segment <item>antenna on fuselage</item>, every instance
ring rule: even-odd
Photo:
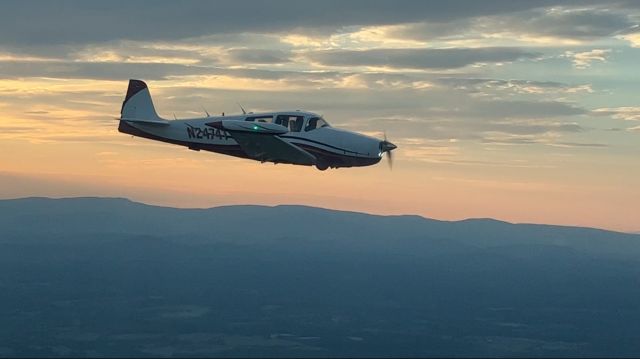
[[[210,115],[206,109],[205,110],[204,106],[201,106],[201,107],[205,113],[207,118],[211,117],[210,116]]]
[[[240,103],[237,103],[240,108],[241,109],[243,114],[247,114],[247,113]]]
[[[173,114],[174,120],[177,120],[177,118],[174,112]]]

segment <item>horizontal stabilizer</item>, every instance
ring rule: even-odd
[[[170,124],[171,123],[167,120],[161,119],[146,119],[126,118],[120,118],[121,121],[123,121],[135,123],[142,123],[146,124],[157,125],[166,126]]]

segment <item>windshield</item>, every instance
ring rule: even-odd
[[[308,120],[307,126],[305,127],[305,131],[310,131],[319,128],[325,127],[329,127],[329,124],[321,117],[313,117]]]

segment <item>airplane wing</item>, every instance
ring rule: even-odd
[[[255,159],[262,161],[268,161],[306,165],[314,165],[316,162],[316,158],[305,150],[282,139],[277,135],[289,132],[287,128],[276,124],[266,123],[260,123],[232,120],[224,120],[208,123],[205,125],[227,131],[236,141],[246,154]]]

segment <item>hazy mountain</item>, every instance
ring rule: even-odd
[[[640,236],[586,228],[504,223],[486,218],[455,222],[437,221],[415,216],[379,216],[298,206],[233,206],[208,209],[179,209],[150,206],[122,199],[90,198],[58,199],[32,198],[0,201],[0,324],[0,356],[471,356],[640,356]]]

